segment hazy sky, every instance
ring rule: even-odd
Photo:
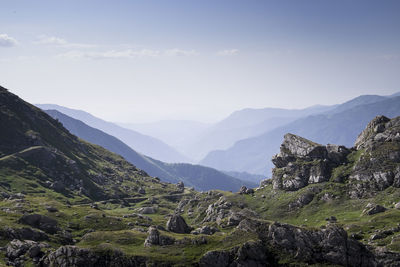
[[[390,94],[400,90],[400,1],[375,0],[287,1],[220,0],[100,1],[80,0],[76,1],[0,0],[0,83],[31,103],[52,103],[85,110],[108,120],[123,122],[152,121],[162,119],[191,119],[203,121],[217,121],[237,109],[269,107],[299,108],[316,104],[334,104],[362,94]]]

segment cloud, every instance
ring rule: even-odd
[[[143,49],[141,50],[134,50],[128,49],[126,50],[113,50],[102,52],[98,52],[76,51],[71,51],[61,54],[57,55],[58,58],[77,59],[85,58],[88,59],[126,59],[146,57],[156,57],[160,55],[160,52],[156,50]]]
[[[217,55],[220,56],[233,56],[238,55],[239,51],[238,49],[228,49],[226,50],[222,50],[217,52]]]
[[[11,37],[6,34],[0,34],[0,47],[12,47],[18,45],[18,41],[12,37]]]
[[[170,49],[165,51],[164,54],[168,56],[194,56],[199,54],[195,51],[197,50],[185,50],[174,48],[176,49]]]
[[[34,42],[34,44],[39,45],[44,45],[60,47],[65,48],[92,48],[97,46],[92,44],[76,43],[68,42],[68,41],[62,38],[53,36],[40,35],[39,37],[38,35],[38,40]]]
[[[194,50],[171,49],[162,51],[149,49],[134,50],[132,49],[126,49],[124,50],[112,50],[100,52],[92,51],[73,50],[65,53],[60,54],[56,56],[57,58],[74,59],[124,59],[145,58],[143,57],[153,58],[166,56],[170,57],[177,56],[193,56],[199,54]]]

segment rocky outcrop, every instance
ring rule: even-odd
[[[49,217],[39,214],[25,214],[20,218],[18,222],[21,223],[26,224],[44,231],[45,232],[50,234],[54,234],[61,230],[58,226],[58,222],[55,220]]]
[[[367,249],[362,243],[348,237],[346,231],[339,227],[333,224],[328,224],[324,229],[316,230],[311,230],[280,223],[269,223],[262,221],[246,219],[239,224],[238,229],[249,232],[254,232],[258,234],[260,240],[245,243],[243,246],[239,246],[227,251],[211,251],[206,253],[200,260],[200,266],[270,266],[278,265],[276,260],[283,257],[297,264],[301,263],[308,264],[351,266],[378,266],[379,263],[375,260],[374,254]]]
[[[159,231],[155,226],[151,226],[148,231],[148,235],[144,243],[145,248],[146,247],[150,247],[154,245],[161,245],[159,246],[171,245],[175,243],[175,239],[172,238],[167,236],[162,236]]]
[[[41,244],[34,241],[28,240],[23,241],[14,239],[7,245],[6,250],[6,259],[8,260],[7,264],[11,266],[24,266],[24,263],[27,257],[31,258],[34,263],[38,263],[41,256],[45,255],[44,254],[41,249],[47,246],[46,244]]]
[[[44,241],[49,239],[48,235],[42,231],[40,230],[35,230],[29,227],[17,228],[4,227],[3,229],[0,229],[0,237],[7,239],[31,240],[36,241]]]
[[[254,192],[255,191],[251,188],[247,188],[246,186],[241,186],[241,188],[239,190],[239,194],[253,194]]]
[[[400,187],[400,116],[390,120],[383,116],[378,116],[369,123],[364,131],[360,134],[355,143],[356,148],[359,156],[352,169],[349,179],[352,183],[351,184],[350,196],[354,198],[365,197],[370,197],[374,195],[374,192],[384,190],[390,186]]]
[[[273,170],[273,174],[272,181],[274,189],[282,189],[288,191],[294,191],[313,183],[321,183],[329,180],[332,169],[346,162],[346,157],[351,151],[343,146],[331,145],[323,146],[293,134],[286,134],[284,137],[284,141],[281,146],[279,154],[274,156],[272,161],[276,167]]]
[[[166,225],[167,230],[175,233],[179,233],[183,234],[192,232],[191,231],[191,228],[187,225],[183,217],[177,214],[173,214],[169,219]]]
[[[118,250],[100,250],[96,251],[88,249],[81,248],[74,246],[64,246],[59,248],[55,251],[51,253],[46,257],[41,260],[42,266],[50,266],[67,267],[71,266],[78,267],[117,267],[121,266],[132,267],[147,266],[148,259],[146,257],[136,256],[128,256]]]

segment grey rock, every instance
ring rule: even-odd
[[[43,215],[37,214],[25,214],[17,221],[20,223],[26,224],[44,231],[47,233],[52,234],[54,234],[61,230],[58,226],[58,222],[55,220],[49,217]]]
[[[156,213],[156,208],[152,207],[143,207],[141,208],[137,211],[141,214],[152,214]]]
[[[160,235],[160,233],[158,229],[154,226],[151,226],[148,231],[148,235],[144,243],[145,248],[146,247],[149,247],[154,245],[158,245],[162,246],[171,245],[175,243],[175,239],[172,238],[167,236]]]
[[[364,214],[369,215],[373,215],[378,213],[385,212],[387,209],[384,207],[380,205],[376,205],[369,203],[363,211]]]
[[[186,223],[182,216],[181,216],[177,214],[173,214],[169,219],[166,225],[166,229],[169,231],[177,233],[182,233],[182,234],[186,233],[190,233],[191,229]]]

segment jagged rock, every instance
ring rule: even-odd
[[[146,194],[146,193],[145,189],[141,187],[141,188],[138,189],[138,193],[141,194]]]
[[[328,224],[326,228],[318,231],[307,230],[285,224],[276,223],[269,225],[268,234],[268,243],[278,249],[281,248],[284,252],[294,256],[299,260],[309,263],[320,263],[327,262],[333,264],[345,266],[376,266],[373,254],[366,249],[362,244],[357,241],[348,238],[346,231],[334,224]]]
[[[41,241],[48,240],[49,238],[47,234],[40,230],[35,230],[31,228],[26,227],[20,228],[14,228],[6,227],[2,229],[0,229],[0,237],[2,237],[8,239],[15,239],[26,240]]]
[[[191,229],[186,223],[182,216],[181,216],[177,214],[173,214],[169,219],[166,225],[166,229],[169,231],[177,233],[182,233],[182,234],[186,233],[190,233]]]
[[[49,217],[43,215],[37,214],[25,214],[17,221],[20,223],[26,224],[44,231],[47,233],[51,234],[55,234],[57,232],[61,230],[58,226],[58,222],[55,220]]]
[[[134,267],[138,266],[143,267],[147,266],[147,261],[146,257],[138,256],[127,256],[122,252],[118,250],[110,250],[112,249],[105,250],[95,251],[88,249],[81,248],[74,246],[62,246],[55,251],[51,253],[46,257],[42,258],[40,264],[43,266],[52,266],[67,267],[71,266],[82,267],[117,267],[121,266],[130,267]]]
[[[370,122],[369,122],[367,126],[363,131],[358,137],[355,142],[355,146],[357,150],[364,148],[371,145],[374,140],[376,135],[383,132],[384,131],[386,127],[386,122],[387,124],[390,120],[390,119],[384,116],[380,115],[381,116],[377,116]]]
[[[176,185],[177,188],[179,192],[183,192],[184,190],[184,183],[181,181],[179,181]]]
[[[37,244],[35,241],[31,241],[29,240],[23,241],[15,239],[14,239],[7,245],[6,252],[6,256],[8,259],[9,260],[14,260],[23,255],[30,249],[30,247]]]
[[[254,192],[254,190],[250,188],[248,188],[245,186],[241,186],[240,191],[239,189],[239,194],[253,194]]]
[[[276,167],[273,170],[272,184],[274,189],[280,189],[288,191],[294,191],[309,185],[307,184],[319,183],[328,181],[331,175],[332,169],[346,162],[347,160],[347,156],[351,151],[343,146],[331,145],[323,146],[301,137],[291,134],[286,134],[280,149],[280,153],[274,156],[272,161]]]
[[[372,215],[386,211],[386,208],[380,205],[375,205],[371,203],[369,203],[363,211],[363,214],[370,215]]]
[[[172,237],[164,236],[160,235],[159,231],[158,230],[155,226],[151,226],[148,231],[148,235],[144,243],[145,248],[146,247],[149,247],[153,245],[159,245],[163,246],[167,245],[171,245],[175,243],[175,239],[171,238]]]
[[[395,208],[398,209],[400,209],[400,202],[399,202],[395,204]]]

